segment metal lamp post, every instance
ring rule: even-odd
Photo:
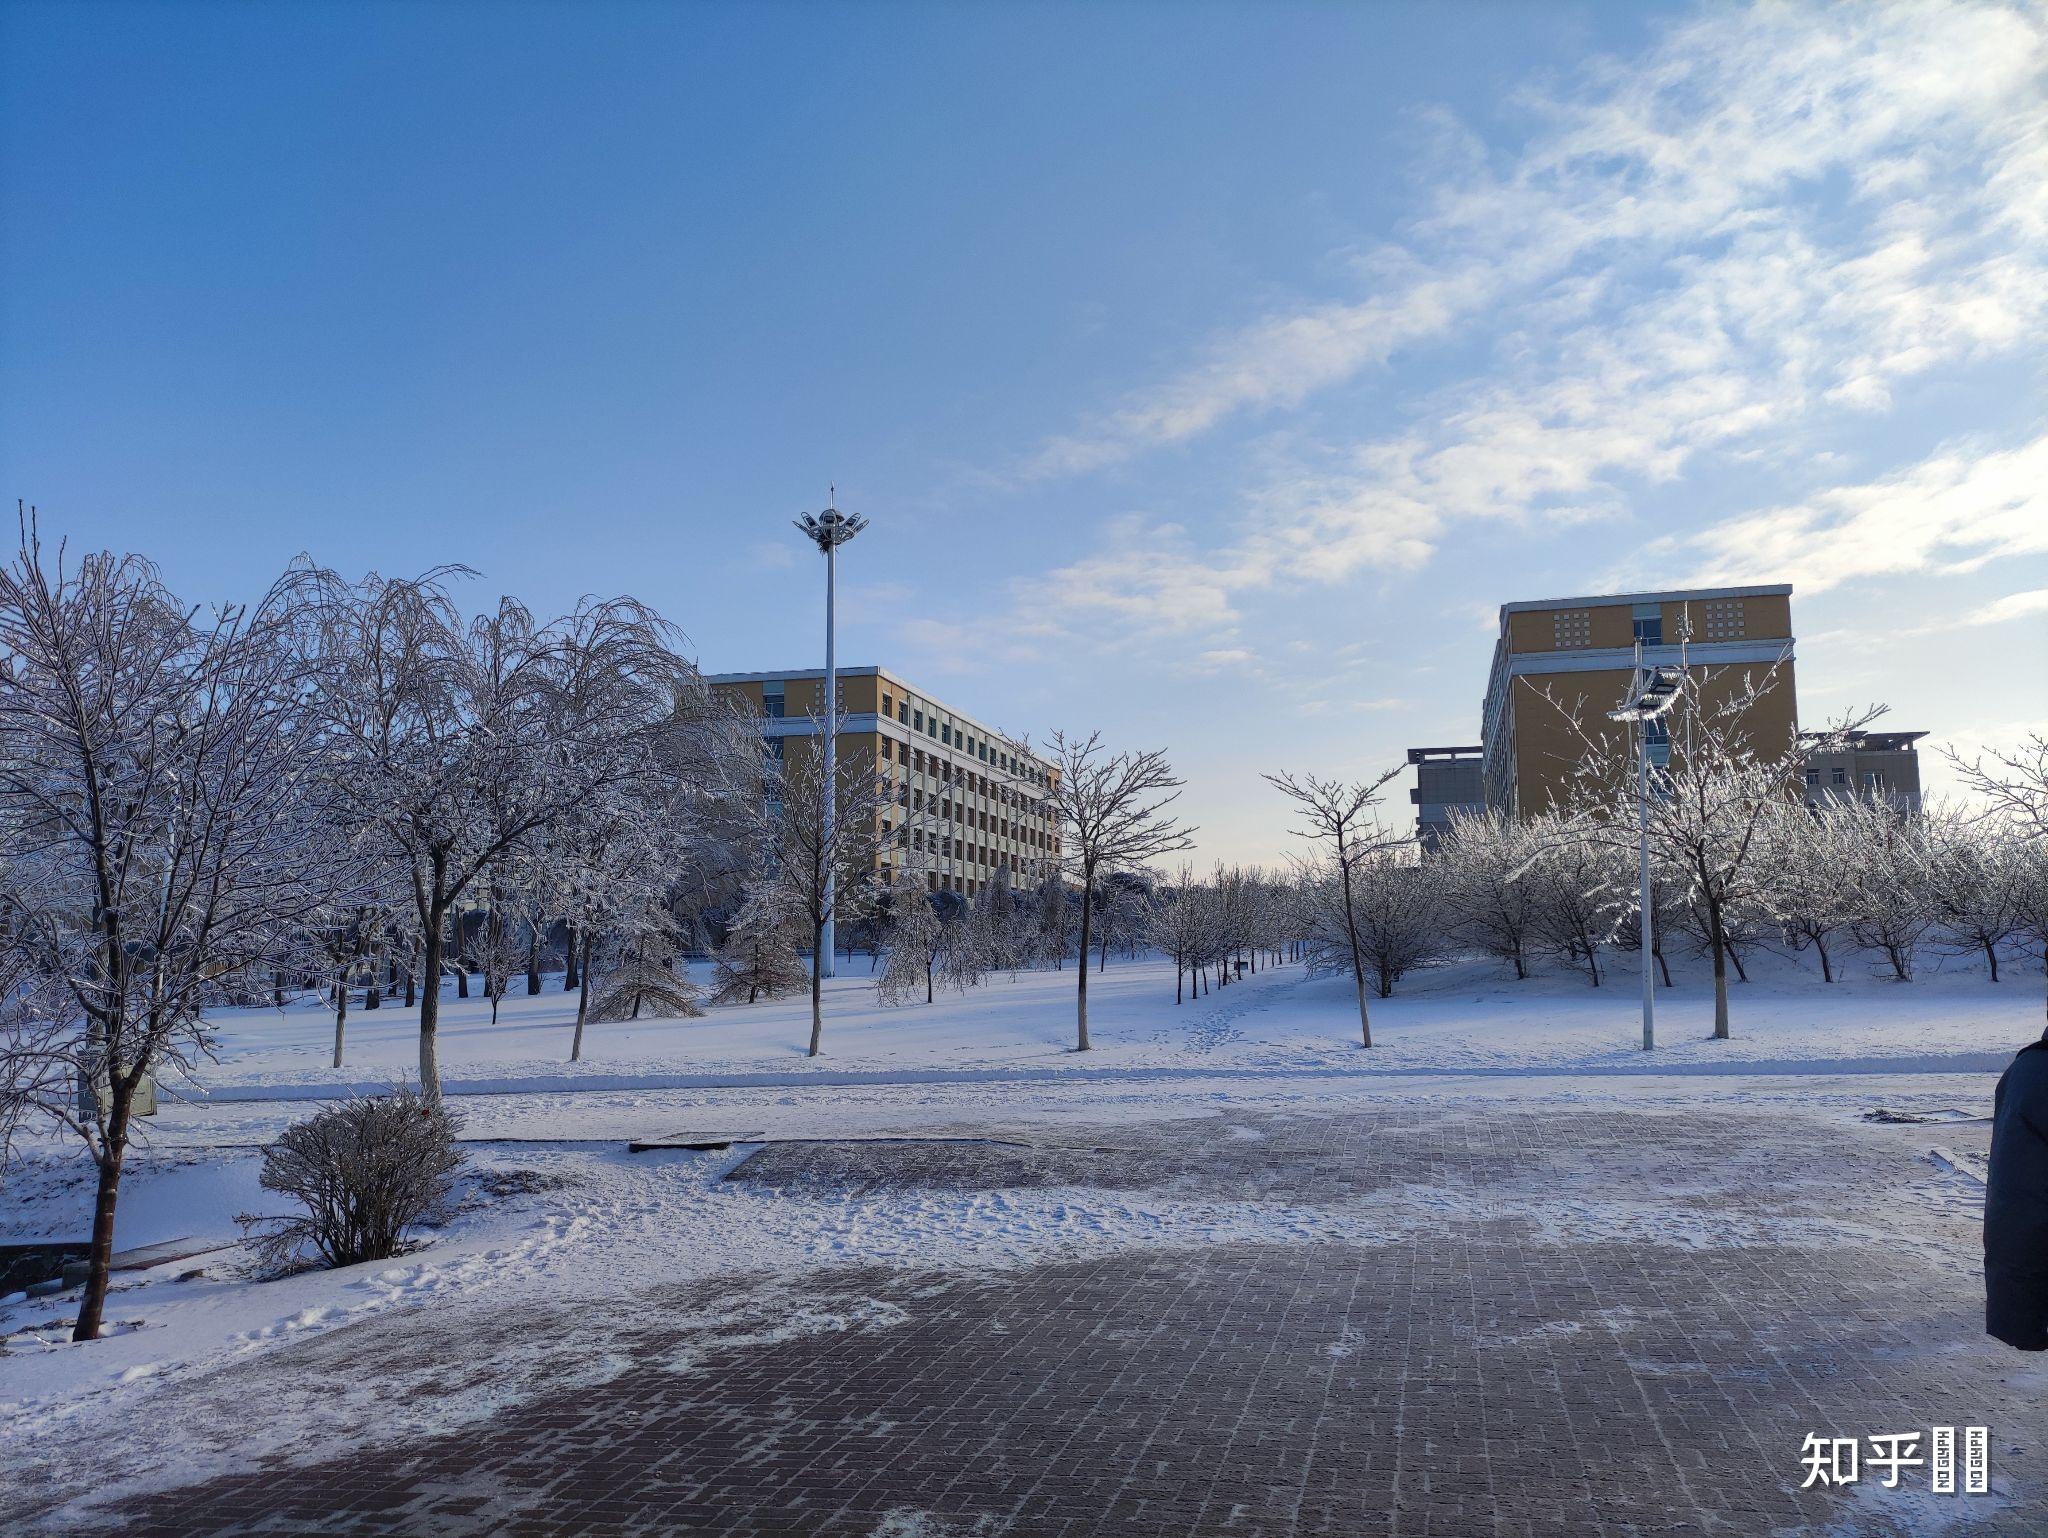
[[[1675,666],[1643,666],[1640,645],[1629,695],[1621,707],[1609,713],[1610,719],[1637,723],[1637,791],[1639,818],[1639,899],[1642,972],[1643,1050],[1654,1049],[1654,980],[1652,971],[1654,928],[1647,821],[1651,758],[1650,727],[1677,703],[1683,676]],[[1669,741],[1659,744],[1658,767],[1669,764]]]
[[[819,955],[813,958],[820,978],[835,976],[836,850],[834,840],[836,817],[836,741],[838,718],[835,641],[836,550],[868,525],[864,516],[843,514],[828,503],[836,500],[836,488],[831,488],[826,509],[816,516],[805,513],[794,523],[827,558],[825,704],[822,729],[824,758],[821,845],[826,860],[824,918]]]

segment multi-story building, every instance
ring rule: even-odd
[[[930,889],[975,898],[1003,870],[1016,885],[1035,884],[1057,870],[1061,835],[1051,797],[1057,770],[1016,739],[986,726],[877,666],[838,669],[841,724],[835,747],[843,763],[871,763],[894,787],[897,803],[883,814],[886,825],[899,833],[880,855],[884,875],[921,871]],[[709,675],[710,686],[756,720],[777,757],[789,751],[814,751],[824,704],[823,668]]]
[[[1797,741],[1797,711],[1789,585],[1777,584],[1511,602],[1500,606],[1500,624],[1482,716],[1481,783],[1486,804],[1530,816],[1567,800],[1589,736],[1595,743],[1625,730],[1607,719],[1631,685],[1638,646],[1646,663],[1677,666],[1682,657],[1709,708],[1751,682],[1770,685],[1749,708],[1745,724],[1750,746],[1761,758],[1783,757]]]
[[[1485,810],[1482,746],[1470,746],[1411,748],[1407,754],[1408,762],[1416,768],[1417,784],[1409,790],[1411,803],[1417,807],[1417,836],[1422,853],[1434,853],[1448,832],[1455,813],[1475,813]]]
[[[1922,731],[1895,732],[1852,730],[1839,747],[1817,752],[1806,762],[1804,797],[1809,806],[1853,797],[1874,801],[1882,800],[1904,811],[1917,812],[1921,804],[1921,785],[1916,742],[1928,734]]]

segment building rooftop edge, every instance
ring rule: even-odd
[[[934,698],[930,692],[919,688],[918,693],[927,703],[937,706],[988,737],[1001,739],[1013,749],[1028,756],[1042,766],[1051,767],[1053,763],[1025,738],[991,725],[963,710]],[[792,669],[731,672],[701,675],[707,685],[724,685],[781,680],[822,680],[826,674],[823,666]],[[901,675],[876,665],[836,666],[838,676],[879,676],[893,679],[905,687],[914,687]]]
[[[1660,602],[1760,596],[1788,596],[1794,591],[1791,583],[1743,586],[1717,587],[1599,594],[1507,602],[1502,604],[1499,611],[1504,620],[1508,614],[1558,608],[1643,602]]]

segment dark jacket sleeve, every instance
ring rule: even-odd
[[[2037,1044],[2021,1052],[2001,1079],[1996,1093],[1983,1230],[1988,1333],[2019,1350],[2048,1350],[2048,1045]]]

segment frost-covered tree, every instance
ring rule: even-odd
[[[1525,979],[1537,939],[1538,899],[1527,872],[1541,853],[1532,830],[1517,817],[1499,812],[1469,813],[1453,813],[1450,834],[1434,857],[1439,863],[1449,921],[1460,938],[1479,952],[1511,965],[1518,980]]]
[[[895,1005],[911,1001],[921,992],[926,1003],[933,1002],[938,979],[943,973],[950,935],[959,925],[945,923],[923,881],[913,874],[898,880],[890,889],[892,922],[886,936],[883,964],[876,986],[878,998],[885,1004]]]
[[[1036,923],[1036,953],[1042,962],[1049,961],[1056,971],[1062,969],[1065,957],[1073,948],[1071,906],[1065,877],[1056,872],[1044,878],[1036,890],[1034,907]]]
[[[1523,876],[1534,898],[1535,932],[1547,951],[1568,965],[1585,972],[1592,987],[1602,983],[1600,954],[1612,931],[1617,910],[1626,903],[1626,885],[1633,873],[1623,871],[1614,846],[1600,840],[1584,838],[1561,814],[1551,810],[1528,820],[1528,832],[1538,852]]]
[[[1418,861],[1410,851],[1387,848],[1351,862],[1348,884],[1328,868],[1318,872],[1316,922],[1309,936],[1309,966],[1316,973],[1342,973],[1361,963],[1378,998],[1389,998],[1402,976],[1443,960],[1449,952],[1442,895],[1442,875],[1435,863]]]
[[[1947,755],[1965,790],[1982,801],[2003,838],[2010,843],[2025,896],[2022,905],[2025,916],[2023,932],[2043,954],[2044,973],[2048,973],[2048,736],[2037,733],[2026,738],[2016,749],[1992,751],[1967,760],[1951,750]]]
[[[760,841],[766,851],[765,874],[781,887],[781,901],[807,932],[812,955],[810,1057],[822,1051],[823,1001],[822,979],[824,927],[829,916],[848,921],[863,914],[877,896],[874,878],[878,857],[900,838],[903,825],[892,820],[900,807],[890,785],[866,750],[838,752],[833,779],[827,780],[821,743],[824,731],[844,732],[844,712],[813,714],[811,735],[780,740],[792,746],[780,757],[764,758],[763,775],[772,793],[763,799]]]
[[[1855,861],[1846,875],[1853,886],[1855,909],[1850,931],[1858,944],[1884,956],[1896,981],[1911,981],[1917,950],[1935,928],[1938,917],[1933,889],[1932,851],[1924,823],[1917,815],[1882,802],[1858,800],[1832,803],[1827,815],[1845,822]]]
[[[1764,902],[1795,951],[1812,947],[1821,965],[1824,983],[1835,981],[1835,947],[1846,940],[1856,912],[1856,889],[1851,876],[1856,867],[1857,821],[1832,814],[1832,805],[1810,808],[1790,800],[1771,814],[1764,825],[1761,858]]]
[[[1998,982],[2001,952],[2027,932],[2028,907],[2032,898],[2032,861],[2022,839],[2013,836],[2010,827],[1994,819],[1966,819],[1951,808],[1924,809],[1922,819],[1929,846],[1928,887],[1947,947],[1953,953],[1984,956],[1992,982]]]
[[[405,863],[423,946],[419,1049],[422,1091],[431,1103],[441,1094],[437,1050],[439,988],[448,924],[486,873],[532,835],[620,786],[652,783],[651,748],[669,719],[680,660],[670,648],[670,630],[652,611],[629,599],[584,602],[572,615],[545,624],[509,597],[490,613],[465,624],[445,586],[461,569],[443,568],[414,581],[372,575],[353,585],[329,576],[317,651],[324,673],[320,701],[322,733],[340,749],[327,790],[359,824],[378,829]]]
[[[655,931],[618,943],[618,955],[599,983],[587,1014],[591,1023],[623,1023],[643,1018],[689,1018],[703,1014],[697,1003],[699,990],[686,974],[676,969],[672,935]]]
[[[292,643],[307,608],[306,574],[295,570],[254,604],[203,611],[184,607],[143,559],[94,553],[73,564],[41,547],[32,518],[23,516],[19,549],[0,574],[0,931],[24,971],[0,1016],[7,1033],[3,1082],[14,1101],[0,1125],[22,1115],[54,1121],[81,1136],[98,1168],[87,1277],[73,1338],[95,1339],[102,1323],[120,1184],[138,1095],[147,1079],[167,1067],[188,1067],[210,1047],[203,1010],[239,996],[336,897],[348,874],[323,866],[319,816],[307,794],[320,734],[305,709],[316,682]]]
[[[1394,768],[1371,780],[1351,783],[1308,775],[1268,774],[1264,778],[1296,803],[1295,812],[1303,824],[1295,834],[1323,847],[1318,875],[1327,873],[1340,906],[1343,938],[1356,993],[1363,1046],[1372,1047],[1367,994],[1368,961],[1356,898],[1357,871],[1364,862],[1384,856],[1408,841],[1381,825],[1377,811],[1385,787],[1401,772]],[[1309,911],[1320,916],[1323,905],[1317,901]],[[1320,883],[1307,883],[1310,894],[1318,893]]]
[[[1107,752],[1097,731],[1083,738],[1054,733],[1049,747],[1055,767],[1052,800],[1063,831],[1060,855],[1063,873],[1075,879],[1082,895],[1077,976],[1077,1051],[1090,1050],[1087,1007],[1088,961],[1094,903],[1090,895],[1112,874],[1137,870],[1157,859],[1190,847],[1190,833],[1167,812],[1183,787],[1160,750]]]
[[[1149,914],[1147,940],[1176,964],[1176,1005],[1184,1001],[1184,985],[1216,954],[1219,943],[1219,926],[1212,892],[1194,879],[1191,868],[1183,864],[1173,879],[1158,888],[1158,900]]]
[[[1760,704],[1785,682],[1777,665],[1761,670],[1680,666],[1676,699],[1666,716],[1671,762],[1653,773],[1645,814],[1639,818],[1636,754],[1624,735],[1547,695],[1582,745],[1575,804],[1576,835],[1632,855],[1644,828],[1653,854],[1680,878],[1675,917],[1696,931],[1712,961],[1715,995],[1713,1036],[1724,1040],[1729,1034],[1727,970],[1732,954],[1761,916],[1765,878],[1760,855],[1763,831],[1774,813],[1796,797],[1805,763],[1881,713],[1875,707],[1820,734],[1789,733],[1785,741],[1753,741],[1751,724],[1765,716]]]
[[[808,981],[800,952],[803,940],[800,922],[788,905],[781,885],[765,879],[751,887],[715,956],[714,1003],[755,1002],[763,997],[774,999],[801,991]]]

